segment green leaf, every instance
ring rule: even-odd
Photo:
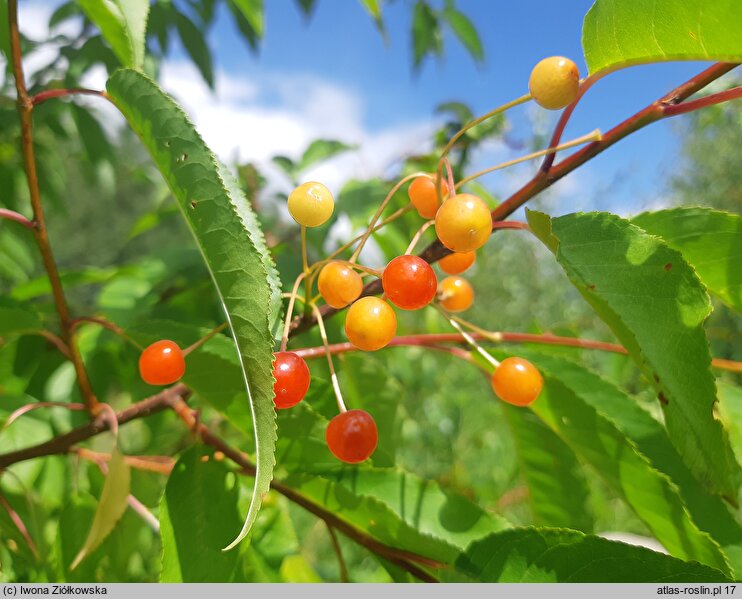
[[[742,226],[742,217],[736,214],[700,207],[680,208],[644,213],[633,218],[632,222],[651,234],[661,237],[670,247],[679,251],[696,272],[709,291],[716,295],[731,307],[742,312]]]
[[[706,0],[655,0],[651,3],[637,3],[633,0],[596,0],[584,19],[582,42],[586,61],[591,74],[643,63],[674,60],[696,60],[730,62],[742,62],[742,40],[739,34],[739,25],[742,21],[742,4],[735,0],[721,0],[710,3]]]
[[[70,570],[74,570],[86,556],[93,552],[110,533],[123,515],[127,505],[127,499],[129,494],[131,476],[130,469],[123,456],[118,449],[114,449],[108,464],[108,470],[98,506],[91,527],[84,543],[70,566]]]
[[[214,78],[211,53],[202,32],[186,15],[174,9],[173,16],[175,25],[184,47],[186,51],[191,58],[209,87],[213,89],[214,85]]]
[[[373,18],[379,31],[384,32],[384,25],[383,21],[381,8],[381,4],[380,0],[360,0],[361,3],[370,16]]]
[[[590,464],[614,491],[620,495],[670,553],[683,559],[693,559],[713,566],[727,572],[730,568],[718,545],[693,522],[675,486],[666,476],[655,470],[633,442],[590,405],[582,399],[580,387],[569,386],[553,375],[546,368],[543,372],[546,383],[540,397],[532,406],[533,411],[583,460]],[[541,369],[541,360],[536,358],[535,362]]]
[[[720,571],[695,563],[682,561],[644,548],[611,541],[565,529],[533,528],[518,528],[497,533],[472,544],[456,563],[456,568],[476,580],[486,582],[594,582],[639,582],[672,583],[722,582],[727,580]]]
[[[540,526],[550,526],[571,528],[591,533],[594,524],[588,503],[589,492],[582,469],[573,451],[549,428],[534,414],[503,403],[504,412],[513,434],[517,450],[519,469],[527,484],[529,493],[529,502],[533,516],[533,522]]]
[[[715,381],[710,370],[711,357],[703,325],[711,310],[708,296],[693,270],[676,250],[669,248],[659,239],[617,216],[606,213],[574,214],[552,219],[544,214],[528,211],[528,219],[533,231],[553,252],[573,284],[624,345],[658,393],[670,438],[686,464],[698,479],[712,491],[735,502],[739,477],[739,467],[734,459],[723,429],[713,415],[716,392]]]
[[[180,108],[149,79],[135,72],[124,70],[116,73],[108,82],[109,95],[141,138],[170,187],[204,257],[223,305],[240,356],[242,372],[254,427],[257,472],[253,494],[244,526],[234,543],[246,537],[258,512],[263,494],[268,491],[274,463],[275,436],[275,413],[273,403],[273,340],[270,324],[278,315],[274,308],[281,288],[260,228],[248,202],[235,186],[233,180],[204,143]]]
[[[183,453],[170,474],[160,505],[160,514],[162,547],[162,565],[161,582],[228,582],[232,580],[239,561],[239,553],[221,551],[234,534],[235,527],[239,526],[238,501],[238,486],[234,473],[229,472],[225,465],[212,459],[203,460],[209,456],[199,447],[193,447]]]
[[[85,15],[97,26],[123,66],[141,70],[144,61],[146,28],[149,9],[149,0],[77,0]]]
[[[113,163],[113,153],[107,137],[98,121],[87,109],[76,104],[72,103],[70,109],[84,149],[87,160],[92,164],[96,164],[104,160]]]
[[[298,166],[298,171],[304,171],[316,163],[321,162],[344,152],[355,148],[355,146],[349,145],[339,141],[333,140],[318,139],[314,141],[307,147],[300,160]]]
[[[7,298],[0,298],[0,338],[32,331],[40,330],[42,326],[39,316],[19,302],[14,302]]]
[[[423,0],[418,0],[414,8],[412,28],[413,52],[413,65],[415,69],[418,69],[426,55],[431,54],[440,55],[442,52],[442,39],[438,19],[429,5]]]
[[[742,563],[739,559],[742,552],[742,528],[719,496],[709,493],[695,478],[685,465],[670,441],[663,426],[620,389],[586,368],[562,357],[551,355],[535,350],[522,350],[523,355],[537,364],[539,368],[571,389],[588,405],[613,424],[622,434],[626,436],[649,461],[653,467],[669,477],[678,488],[681,498],[694,522],[700,529],[707,532],[719,543],[732,562],[735,571],[742,571]]]
[[[262,0],[228,0],[227,4],[234,17],[238,28],[245,38],[252,49],[257,50],[259,42],[263,38],[264,29],[263,5]]]
[[[316,0],[297,0],[298,5],[306,17],[310,17],[313,11],[316,4]]]
[[[7,0],[0,0],[0,14],[4,16],[0,20],[0,52],[4,56],[7,63],[10,63],[9,57],[11,56],[9,28],[9,24],[6,16],[8,13]]]
[[[452,30],[460,41],[467,49],[474,59],[481,62],[484,58],[484,51],[480,37],[474,25],[466,15],[456,9],[452,6],[447,6],[442,13]]]

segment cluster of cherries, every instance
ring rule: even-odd
[[[435,301],[445,314],[466,311],[474,302],[474,291],[470,283],[460,276],[475,262],[476,251],[485,244],[492,231],[491,213],[486,203],[479,197],[466,193],[450,194],[449,185],[442,179],[438,189],[435,175],[419,175],[408,187],[409,200],[423,219],[433,220],[437,237],[452,253],[440,260],[439,267],[448,276],[439,282],[435,272],[429,263],[412,254],[399,255],[390,261],[381,274],[384,297],[362,296],[363,280],[358,270],[369,271],[351,262],[336,260],[326,261],[317,278],[318,290],[325,303],[336,309],[348,308],[345,321],[345,332],[350,343],[360,350],[375,351],[385,347],[396,335],[397,322],[393,306],[403,310],[420,310]],[[326,431],[328,450],[345,463],[359,463],[370,457],[378,443],[378,431],[374,420],[368,412],[357,409],[346,410],[338,396],[341,412],[329,422]],[[573,62],[561,57],[543,59],[534,69],[529,82],[531,94],[537,103],[548,109],[560,109],[572,102],[578,93],[579,83],[578,70]],[[491,359],[496,366],[491,378],[492,389],[501,400],[517,406],[527,406],[537,398],[543,386],[541,374],[529,361],[510,356],[501,362]],[[279,351],[274,354],[274,402],[277,409],[287,409],[297,404],[305,397],[310,385],[310,370],[302,357],[292,351]],[[155,385],[169,385],[180,379],[186,370],[183,351],[173,341],[161,340],[147,347],[140,356],[139,367],[143,381]],[[306,182],[292,191],[288,199],[288,209],[295,221],[303,227],[318,227],[327,222],[334,211],[334,199],[329,189],[319,182]]]

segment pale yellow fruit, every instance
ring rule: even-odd
[[[579,71],[577,65],[572,61],[564,57],[555,56],[543,59],[533,68],[529,81],[529,90],[535,101],[541,106],[547,109],[556,110],[564,108],[576,98],[579,87]]]
[[[327,187],[320,183],[311,181],[301,184],[292,191],[288,198],[288,208],[291,215],[298,224],[308,227],[316,227],[325,223],[332,215],[334,208],[334,200],[332,194]]]

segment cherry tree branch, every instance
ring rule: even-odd
[[[532,179],[525,184],[492,212],[493,222],[502,221],[527,202],[562,178],[624,138],[650,124],[671,116],[703,107],[707,104],[694,100],[685,105],[680,103],[739,65],[732,63],[717,63],[690,79],[605,133],[600,140],[586,145],[546,171],[540,169]],[[451,252],[436,240],[418,255],[429,263],[436,262]],[[290,334],[294,336],[313,328],[318,323],[314,315],[295,318],[292,322]],[[376,295],[382,292],[381,281],[377,280],[365,285],[361,296]],[[321,316],[326,319],[334,315],[338,310],[326,305],[321,308]],[[720,102],[738,96],[728,93]],[[689,109],[684,111],[676,106],[684,106]]]
[[[8,0],[9,31],[11,51],[11,60],[17,94],[17,106],[21,127],[21,146],[30,200],[34,216],[33,220],[34,226],[33,231],[52,290],[55,306],[60,319],[62,338],[69,351],[76,374],[79,389],[91,414],[95,414],[98,406],[98,402],[93,392],[71,325],[72,320],[55,260],[52,252],[41,199],[33,140],[33,119],[32,114],[34,103],[27,90],[22,63],[20,35],[18,24],[18,0]]]
[[[617,353],[627,355],[628,351],[621,344],[548,334],[537,334],[513,332],[493,332],[488,334],[472,332],[468,334],[477,341],[491,341],[505,343],[521,343],[553,345],[563,346]],[[392,339],[386,347],[423,347],[446,351],[454,348],[446,348],[443,344],[467,345],[468,343],[460,333],[433,333],[415,335],[399,336]],[[742,362],[718,358],[712,358],[712,367],[733,372],[742,372]],[[304,359],[314,359],[325,355],[325,346],[314,347],[291,350]],[[339,354],[360,351],[349,342],[328,345],[330,354]],[[458,357],[469,361],[468,352],[460,353],[452,351],[447,351]]]

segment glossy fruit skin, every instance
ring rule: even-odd
[[[535,101],[544,108],[552,110],[558,110],[567,106],[576,98],[579,87],[579,71],[577,65],[572,61],[562,56],[553,56],[542,60],[533,68],[529,81],[529,90]]]
[[[473,265],[476,259],[476,254],[473,250],[469,252],[455,252],[444,257],[438,263],[441,270],[445,273],[451,275],[461,274]]]
[[[504,401],[513,405],[521,407],[527,406],[537,399],[543,387],[543,379],[541,374],[535,366],[525,359],[516,357],[508,357],[500,363],[500,366],[495,369],[491,379],[492,388],[497,396]]]
[[[492,231],[492,222],[491,215],[486,203],[477,196],[470,194],[457,194],[443,203],[435,216],[435,230],[440,241],[449,249],[455,252],[467,252],[476,250],[485,244]]]
[[[332,194],[327,187],[320,183],[311,181],[301,184],[292,191],[288,198],[288,210],[296,222],[307,227],[316,227],[325,223],[332,215],[334,208],[334,200]]]
[[[326,442],[331,453],[341,461],[352,464],[361,462],[369,458],[376,448],[378,441],[378,432],[376,424],[371,415],[362,410],[354,409],[339,414],[332,419],[326,429]]]
[[[382,285],[387,298],[394,305],[405,310],[417,310],[427,305],[434,299],[438,285],[437,278],[433,269],[427,262],[417,256],[409,255],[401,255],[390,261],[384,270],[382,277]]]
[[[160,340],[145,348],[139,358],[139,369],[142,380],[151,385],[167,385],[172,384],[179,380],[185,374],[185,361],[183,353],[179,346],[174,342],[169,340]]]
[[[395,337],[397,324],[394,309],[385,301],[375,296],[368,296],[359,299],[348,309],[345,322],[345,332],[350,342],[357,348],[367,351],[375,351],[387,345]]]
[[[318,279],[318,289],[325,302],[333,308],[341,309],[353,302],[360,296],[363,286],[362,277],[347,264],[341,261],[330,261],[321,270]]]
[[[424,176],[420,176],[413,180],[408,189],[408,196],[411,202],[417,210],[420,216],[426,219],[430,219],[434,218],[440,205],[438,200],[436,188],[435,180]],[[447,182],[441,179],[441,190],[442,198],[445,200],[449,192],[449,188]]]
[[[310,371],[304,359],[293,352],[275,352],[273,366],[273,375],[275,379],[274,388],[274,403],[277,409],[287,409],[299,403],[305,396],[309,388],[311,378]]]
[[[442,280],[438,289],[439,297],[439,301],[442,307],[449,312],[455,313],[467,310],[474,303],[474,290],[470,283],[464,278],[456,276],[451,276]]]

